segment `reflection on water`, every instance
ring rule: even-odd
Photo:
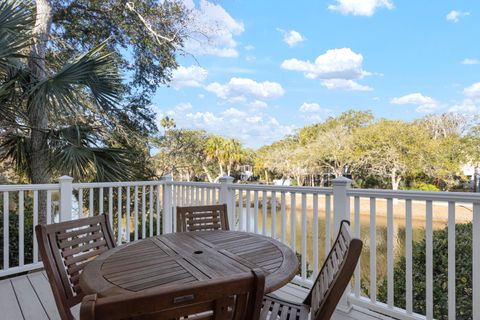
[[[377,284],[386,278],[387,268],[387,218],[381,212],[382,202],[378,200],[376,219],[376,254]],[[369,211],[364,212],[360,210],[360,237],[364,244],[364,247],[360,262],[362,282],[363,287],[369,287],[370,271],[370,216]],[[405,214],[401,215],[395,214],[393,221],[394,265],[400,257],[405,255]],[[307,249],[307,269],[312,272],[314,267],[313,254],[313,234],[314,218],[313,209],[307,206],[306,214],[307,226]],[[326,220],[324,207],[319,206],[318,213],[318,267],[320,268],[325,258],[325,226]],[[412,233],[413,241],[419,241],[425,237],[425,231],[424,210],[414,205],[412,211],[413,215],[412,224]],[[302,253],[302,212],[299,206],[295,211],[296,253]],[[243,230],[254,232],[255,214],[253,204],[248,213],[244,203],[242,211]],[[443,215],[443,207],[434,207],[434,213],[433,230],[445,227],[448,222],[442,218],[438,219],[434,218]],[[286,236],[285,243],[290,246],[291,240],[291,210],[288,206],[286,210],[285,228]],[[281,240],[282,221],[280,208],[276,208],[275,213],[275,233],[274,238]],[[268,207],[266,211],[266,234],[271,236],[272,224],[272,208]],[[258,232],[261,233],[263,229],[263,208],[259,204],[258,213]],[[240,223],[240,211],[237,203],[236,218],[236,224]],[[351,218],[352,233],[355,229],[353,211]],[[333,213],[330,218],[331,228],[333,235]],[[247,230],[247,215],[251,229]]]

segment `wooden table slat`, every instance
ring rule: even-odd
[[[154,287],[169,286],[175,284],[192,282],[231,276],[246,272],[255,268],[261,268],[266,274],[265,293],[271,292],[281,287],[290,281],[295,275],[298,268],[298,261],[294,252],[287,246],[271,238],[251,233],[232,231],[217,231],[203,231],[174,233],[148,238],[117,247],[102,254],[86,266],[80,277],[80,285],[85,294],[96,293],[102,296],[145,290]]]

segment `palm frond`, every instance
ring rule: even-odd
[[[0,68],[0,75],[2,79],[0,82],[0,114],[1,124],[10,127],[14,124],[22,121],[26,119],[23,106],[26,97],[24,95],[22,88],[28,85],[29,79],[28,72],[20,67],[8,67],[4,69],[4,74]]]
[[[28,156],[30,153],[28,149],[29,143],[29,137],[15,132],[8,132],[3,134],[1,141],[0,148],[0,160],[4,160],[7,159],[11,160],[15,167],[15,170],[19,173],[24,173],[29,175],[30,171],[30,168]]]
[[[30,30],[32,29],[34,20],[33,17],[33,5],[30,1],[24,0],[4,0],[0,2],[0,68],[10,65],[15,62],[11,61],[12,58],[25,57],[22,54],[22,50],[28,46],[30,42]]]
[[[113,58],[113,54],[105,51],[105,42],[85,53],[81,55],[71,62],[67,64],[58,72],[34,86],[31,93],[35,99],[35,104],[40,103],[45,103],[50,105],[55,109],[64,112],[73,113],[82,108],[82,99],[79,99],[78,92],[83,89],[88,89],[100,110],[108,112],[116,108],[120,98],[121,80],[117,67]]]
[[[128,180],[132,174],[129,151],[115,148],[101,147],[96,145],[97,139],[93,133],[92,128],[86,125],[74,125],[57,130],[51,137],[52,155],[52,170],[56,170],[64,174],[68,174],[81,181],[89,180],[104,181],[111,181]]]
[[[33,18],[32,14],[34,6],[31,1],[23,0],[3,0],[0,3],[0,32],[11,32],[12,34],[16,34],[21,33],[25,31],[26,26],[31,25]]]

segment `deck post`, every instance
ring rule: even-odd
[[[334,214],[334,218],[333,235],[335,239],[337,235],[340,227],[340,225],[342,220],[350,220],[350,206],[349,199],[347,193],[347,189],[349,189],[351,185],[351,180],[347,178],[343,177],[339,177],[332,180],[333,190]]]
[[[227,205],[227,213],[230,226],[233,231],[235,225],[234,221],[234,214],[233,216],[234,204],[233,205],[232,202],[231,190],[229,190],[229,185],[233,184],[233,182],[234,178],[226,175],[219,178],[220,186],[219,203],[221,204],[226,203]]]
[[[350,221],[350,203],[349,198],[347,192],[351,185],[351,180],[345,177],[341,176],[336,178],[332,181],[333,188],[334,220],[333,232],[334,240],[337,236],[339,231],[340,225],[342,220],[346,220]],[[348,297],[351,291],[350,285],[348,285],[341,299],[338,304],[337,308],[346,313],[349,314],[352,308],[351,303],[348,302]]]
[[[72,194],[73,188],[72,186],[73,178],[69,176],[62,176],[59,178],[60,196],[60,209],[59,216],[60,222],[68,221],[72,220]],[[80,216],[77,218],[81,218]]]
[[[171,200],[172,194],[172,184],[173,178],[170,174],[162,177],[163,187],[163,193],[162,197],[163,201],[163,234],[168,233],[173,233],[172,226],[172,198]]]

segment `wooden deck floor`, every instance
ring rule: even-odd
[[[0,319],[17,320],[47,320],[60,319],[45,271],[44,270],[4,280],[0,280]],[[292,284],[291,283],[274,293],[281,298],[297,302],[301,302],[307,294],[308,290]],[[74,315],[78,315],[79,304],[72,309]]]

